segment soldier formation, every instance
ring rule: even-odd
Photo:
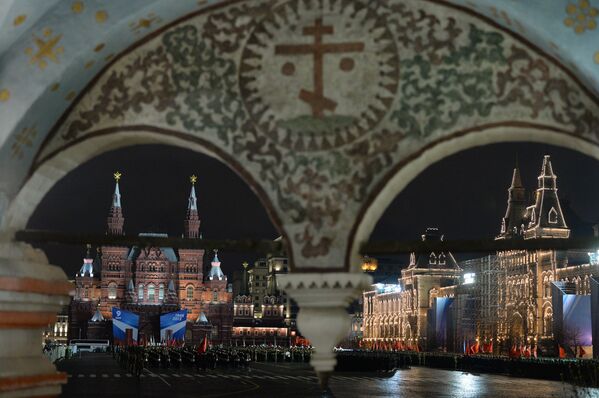
[[[130,374],[140,376],[144,368],[173,368],[189,367],[194,368],[198,371],[205,371],[211,369],[222,368],[226,369],[233,368],[247,369],[252,361],[259,362],[309,362],[313,349],[309,347],[294,346],[290,347],[274,346],[230,346],[219,345],[209,347],[204,351],[201,346],[184,346],[180,347],[158,346],[113,346],[113,355],[123,367],[127,369]]]

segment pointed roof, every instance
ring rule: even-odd
[[[130,279],[128,285],[128,291],[130,292],[134,292],[134,286],[133,281],[134,280]]]
[[[121,207],[121,197],[118,180],[115,183],[115,187],[112,199],[112,207],[119,208]]]
[[[204,312],[202,310],[199,315],[195,323],[198,324],[208,324],[209,322]]]
[[[214,253],[214,257],[211,263],[211,268],[208,277],[209,280],[226,280],[226,276],[223,273],[220,266],[221,264],[217,254],[218,251],[215,248]]]
[[[535,203],[526,209],[529,221],[526,229],[524,233],[525,238],[541,238],[545,237],[562,238],[569,238],[570,231],[565,221],[557,192],[557,176],[553,173],[552,163],[549,155],[544,155],[541,171],[538,177],[538,186],[535,196]]]
[[[519,167],[515,167],[513,171],[512,181],[511,184],[510,189],[519,188],[524,188],[521,178]]]
[[[526,224],[525,218],[526,212],[526,194],[525,189],[522,183],[519,167],[517,165],[513,171],[512,179],[510,187],[508,189],[508,196],[506,212],[502,219],[500,233],[495,239],[504,239],[521,237],[522,229],[522,225]]]
[[[175,289],[173,280],[171,280],[173,279],[169,280],[168,287],[168,292],[171,293],[175,293]]]
[[[98,322],[105,321],[105,319],[99,310],[99,308],[97,308],[94,314],[90,320],[92,322]]]
[[[197,200],[195,188],[195,184],[192,184],[191,189],[191,191],[188,200],[188,210],[193,210],[197,211]]]
[[[94,259],[91,255],[91,246],[89,243],[87,246],[87,251],[85,256],[83,260],[83,263],[77,275],[78,276],[82,277],[86,276],[93,277],[94,275]]]
[[[423,252],[421,253],[411,253],[410,262],[408,269],[412,269],[416,268],[421,269],[429,269],[433,268],[440,269],[460,269],[454,257],[451,252]],[[422,241],[443,241],[444,235],[440,233],[439,229],[435,227],[430,227],[426,229],[425,234],[421,235]]]

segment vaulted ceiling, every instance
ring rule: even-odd
[[[132,0],[122,1],[76,0],[0,0],[0,191],[11,197],[19,187],[47,133],[69,106],[102,69],[122,52],[144,37],[186,15],[226,1],[186,0]],[[599,91],[599,0],[474,0],[470,1],[450,0],[466,11],[484,15],[498,24],[513,31],[555,58],[581,80],[595,96]],[[0,214],[4,204],[0,196]]]

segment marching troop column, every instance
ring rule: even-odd
[[[297,325],[302,335],[308,338],[315,350],[310,363],[314,368],[320,380],[321,387],[326,391],[328,384],[328,380],[337,362],[333,349],[348,333],[351,321],[346,310],[349,304],[370,286],[372,278],[368,275],[361,273],[296,273],[279,275],[279,287],[286,291],[298,304],[300,309],[297,318]]]
[[[8,234],[0,233],[0,342],[0,397],[11,397],[60,396],[62,384],[66,383],[66,374],[57,372],[55,367],[42,353],[41,341],[42,332],[45,327],[56,320],[56,315],[63,305],[68,304],[70,291],[74,288],[67,280],[65,273],[58,267],[49,265],[46,256],[39,250],[33,248],[29,245],[12,241]]]

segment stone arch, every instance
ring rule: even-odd
[[[360,97],[339,116],[356,117],[355,130],[342,131],[334,125],[325,127],[327,135],[314,137],[318,131],[275,134],[267,123],[285,122],[298,116],[297,92],[282,84],[279,64],[264,72],[274,57],[271,50],[262,52],[262,60],[243,70],[242,56],[251,36],[257,27],[266,30],[271,5],[284,7],[297,0],[282,2],[230,2],[216,5],[169,24],[149,35],[108,64],[79,96],[52,130],[52,137],[46,137],[48,127],[56,119],[39,121],[36,114],[50,100],[50,84],[42,89],[47,95],[34,106],[25,105],[28,115],[9,127],[11,139],[21,132],[34,132],[38,121],[38,138],[45,138],[41,149],[35,144],[18,146],[25,156],[11,156],[8,168],[25,170],[33,156],[36,161],[24,186],[20,175],[9,181],[10,190],[0,192],[0,209],[11,200],[10,220],[1,222],[13,228],[24,225],[24,208],[35,206],[35,189],[44,189],[64,171],[74,167],[64,153],[75,146],[90,145],[98,132],[113,133],[123,130],[157,128],[187,132],[210,143],[232,157],[241,161],[272,203],[295,251],[288,248],[292,263],[307,272],[359,271],[358,250],[389,202],[429,164],[458,151],[495,142],[534,141],[570,147],[597,158],[597,134],[599,107],[596,97],[563,65],[522,38],[471,10],[441,1],[409,0],[330,2],[331,6],[359,4],[371,7],[367,13],[329,11],[326,22],[340,29],[349,24],[348,32],[359,35],[342,39],[379,41],[384,52],[372,47],[356,65],[367,69],[369,78],[347,79],[350,84],[341,84],[326,93],[339,103],[347,98],[345,89]],[[324,311],[312,311],[313,318],[330,322],[327,332],[298,318],[302,330],[319,348],[313,358],[317,372],[332,371],[332,336],[345,331]],[[327,308],[320,297],[334,297],[333,289],[326,290],[320,276],[305,276],[306,282],[292,275],[283,277],[285,290],[302,298],[300,314],[307,314],[311,307]],[[185,73],[185,69],[202,67],[216,65],[209,80],[225,86],[199,88],[197,92],[185,92],[188,81],[178,87],[161,78],[142,80],[144,72],[174,70]],[[258,89],[261,102],[274,92],[294,98],[275,98],[271,103],[285,107],[264,121],[260,111],[249,114],[243,101],[252,101],[252,89]],[[218,113],[210,109],[200,117],[229,116],[197,127],[189,114],[176,115],[184,105],[187,111],[205,111],[204,104],[195,101],[207,92],[218,105]],[[306,13],[310,19],[284,26],[297,31],[268,35],[275,43],[267,43],[264,48],[295,42],[314,15]],[[326,281],[328,286],[361,287],[359,277],[339,272]],[[180,34],[182,39],[190,38],[190,31],[202,39],[183,47],[179,39],[168,42],[167,33]],[[258,69],[267,78],[259,81],[258,87],[250,87]],[[60,63],[64,74],[74,69],[74,60]],[[449,92],[427,93],[425,87],[450,88]],[[342,307],[330,311],[340,319],[348,318]],[[365,23],[355,17],[378,15],[382,17]],[[201,62],[185,58],[197,49]],[[14,141],[5,140],[2,149],[8,154]],[[219,13],[218,23],[208,20],[211,13]],[[323,4],[318,0],[305,0],[304,5]],[[381,25],[364,33],[359,27]],[[53,167],[45,163],[60,153]],[[338,82],[344,70],[328,81]],[[450,85],[442,78],[453,72]],[[173,48],[170,59],[160,55]],[[121,79],[128,70],[134,77]],[[371,80],[384,75],[386,82]],[[417,296],[406,296],[409,305]],[[317,306],[309,299],[318,296]],[[126,133],[118,138],[131,139]]]
[[[289,4],[226,3],[189,15],[154,32],[114,58],[86,87],[46,137],[34,160],[33,170],[58,151],[85,140],[92,134],[146,125],[185,132],[194,137],[201,137],[241,161],[269,198],[294,249],[290,256],[294,265],[310,271],[359,270],[358,248],[390,200],[427,164],[448,155],[448,149],[434,156],[429,150],[475,132],[508,131],[496,143],[513,139],[546,141],[549,133],[538,136],[530,132],[538,130],[573,137],[570,141],[597,142],[595,135],[599,105],[591,92],[563,65],[522,37],[475,12],[443,2],[395,1],[374,3],[366,18],[375,18],[367,23],[354,20],[359,13],[330,12],[327,21],[341,31],[343,26],[378,26],[353,38],[370,49],[361,60],[361,66],[369,71],[356,80],[335,69],[336,78],[346,77],[350,84],[339,84],[327,94],[357,121],[349,129],[327,126],[324,136],[318,131],[275,130],[307,111],[297,95],[282,89],[283,69],[269,66],[273,59],[269,45],[285,43],[296,37],[269,36],[278,43],[255,44],[269,51],[259,54],[259,48],[245,49],[262,39],[254,32],[271,28],[268,15],[276,15],[270,7],[281,7],[276,11],[285,13]],[[423,87],[447,87],[446,72],[451,72],[452,93],[462,93],[459,99],[440,91],[438,101],[458,104],[459,112],[427,103]],[[220,21],[246,21],[234,30],[234,39],[220,29],[228,29],[210,19],[217,12]],[[283,105],[281,109],[254,109],[254,102]],[[248,67],[245,57],[259,56],[260,67]],[[320,10],[321,0],[309,0],[307,10]],[[301,27],[314,22],[311,16],[297,24],[301,36]],[[476,80],[476,91],[459,85]],[[471,145],[484,145],[479,133]],[[260,79],[254,74],[267,71],[268,79]],[[341,104],[349,98],[356,99],[351,107]],[[385,32],[384,37],[372,38],[374,32]],[[552,97],[551,101],[538,102],[539,97]],[[206,81],[218,82],[218,87],[206,85]],[[342,1],[330,7],[347,7]],[[364,8],[369,2],[354,0]],[[465,92],[477,91],[476,99]],[[211,77],[195,80],[191,76]],[[270,97],[278,92],[284,97]]]
[[[526,337],[526,330],[523,317],[521,316],[519,312],[515,312],[510,318],[509,327],[509,334],[512,339],[520,340]]]

